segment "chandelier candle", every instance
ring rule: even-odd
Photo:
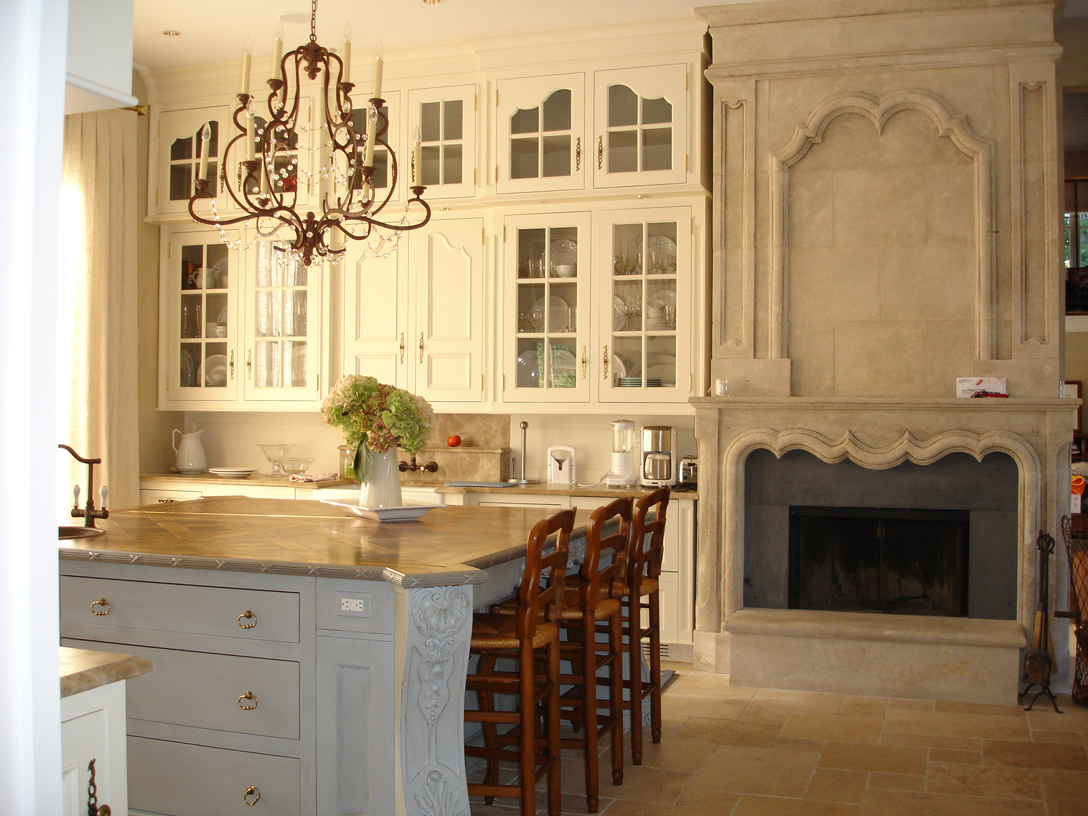
[[[199,161],[199,180],[206,180],[207,176],[209,145],[211,136],[210,125],[206,122],[201,132],[199,150],[200,148]]]
[[[343,82],[350,82],[350,71],[351,41],[352,33],[350,24],[345,26],[342,48],[343,58]]]
[[[248,39],[244,48],[242,63],[241,80],[239,95],[249,95],[251,64],[251,46]]]
[[[283,44],[283,24],[282,20],[277,27],[277,33],[274,45],[274,53],[272,63],[272,76],[276,75],[280,68],[280,63],[282,58]]]

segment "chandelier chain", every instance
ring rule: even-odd
[[[316,42],[316,26],[317,0],[312,0],[311,27],[310,42]]]

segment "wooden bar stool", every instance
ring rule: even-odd
[[[581,749],[584,753],[586,801],[589,813],[598,811],[598,743],[600,738],[611,731],[612,779],[617,786],[623,782],[623,694],[621,601],[626,585],[626,555],[629,545],[632,520],[632,498],[623,497],[593,511],[587,530],[586,551],[576,585],[566,587],[559,623],[568,638],[560,644],[561,658],[571,664],[571,674],[560,674],[560,686],[573,686],[561,698],[561,718],[580,728],[584,738],[567,737],[561,740],[561,747]],[[608,701],[598,701],[598,672],[605,668],[609,695]],[[617,532],[604,537],[603,530],[611,523],[619,523]],[[607,642],[597,642],[598,623],[607,635]],[[607,716],[598,716],[599,707],[608,710]]]
[[[564,587],[570,536],[576,512],[568,509],[534,525],[527,542],[525,570],[514,615],[488,613],[474,615],[470,651],[479,657],[476,672],[468,675],[465,690],[477,693],[478,710],[465,710],[464,721],[482,723],[485,747],[465,746],[466,755],[487,759],[487,777],[484,783],[467,785],[470,795],[482,795],[489,805],[495,796],[520,798],[521,816],[535,816],[535,782],[548,775],[548,816],[559,816],[561,808],[559,709],[559,637],[557,624]],[[520,772],[516,784],[499,785],[498,762],[516,762]],[[517,695],[517,711],[496,711],[494,694]],[[501,658],[517,661],[515,671],[496,669],[496,661]],[[554,550],[544,553],[545,541],[554,534]],[[500,723],[514,726],[503,735],[497,733]]]
[[[661,736],[661,695],[659,583],[664,545],[664,532],[671,489],[663,486],[642,497],[635,505],[627,568],[627,594],[625,598],[625,631],[629,653],[629,692],[630,698],[632,763],[640,766],[642,759],[643,717],[643,699],[650,697],[652,743],[659,743]],[[641,641],[649,638],[649,659],[650,681],[643,684],[641,670]],[[647,625],[643,628],[641,613],[647,610]]]

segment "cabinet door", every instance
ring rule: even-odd
[[[409,351],[415,375],[409,378],[409,388],[430,401],[481,402],[483,397],[483,377],[484,227],[481,217],[432,222],[421,230],[411,233],[408,256],[413,297],[411,312],[414,317]]]
[[[500,193],[584,189],[583,151],[584,119],[584,75],[580,73],[500,80],[496,82],[497,138],[496,190]]]
[[[503,328],[503,401],[508,402],[588,402],[590,382],[587,378],[590,313],[589,213],[563,213],[544,216],[508,216],[505,220]]]
[[[253,269],[247,277],[245,296],[246,349],[244,394],[247,401],[317,401],[320,397],[319,385],[321,309],[320,266],[307,267],[299,260],[290,258],[276,241],[258,240],[254,247],[255,260]]]
[[[161,312],[165,317],[162,331],[165,371],[165,397],[172,402],[202,402],[231,401],[237,397],[235,354],[238,332],[234,293],[241,284],[239,278],[241,253],[229,250],[214,230],[174,233],[169,240],[160,278]],[[237,232],[228,229],[225,233],[228,240],[237,240]]]
[[[465,85],[414,91],[409,92],[409,140],[413,145],[418,134],[420,141],[421,183],[428,188],[426,195],[430,199],[441,198],[468,197],[474,195],[476,180],[476,85]]]
[[[344,279],[343,347],[342,354],[344,372],[376,377],[380,382],[407,388],[410,357],[408,353],[408,283],[407,240],[394,252],[373,252],[366,242],[348,241],[346,257],[341,263]]]
[[[691,320],[692,244],[690,207],[678,207],[602,212],[601,270],[599,296],[600,358],[605,361],[598,378],[600,402],[634,402],[645,403],[679,401],[688,399],[692,341]]]
[[[160,114],[158,131],[159,163],[158,182],[155,197],[155,210],[159,215],[187,213],[189,201],[195,190],[195,181],[199,172],[199,159],[202,141],[200,136],[206,123],[209,127],[207,178],[218,179],[214,189],[216,206],[221,213],[232,207],[219,172],[222,152],[229,138],[226,128],[231,128],[228,107],[224,105],[189,109],[164,111]],[[204,216],[211,216],[210,204],[205,200],[198,207],[197,212]]]
[[[683,183],[687,176],[686,157],[688,132],[687,65],[679,64],[635,69],[599,71],[594,74],[594,134],[593,183],[596,188],[654,184]]]

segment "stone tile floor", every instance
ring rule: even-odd
[[[612,786],[607,747],[602,751],[599,813],[611,816],[960,816],[1086,816],[1088,812],[1088,707],[1074,705],[1065,694],[1058,700],[1064,714],[1056,714],[1044,697],[1027,714],[1018,707],[888,698],[728,686],[723,676],[693,671],[687,664],[666,664],[680,675],[663,694],[663,739],[659,745],[650,744],[648,730],[642,766],[629,765],[629,746],[623,786]],[[563,752],[563,814],[586,814],[580,754]],[[518,802],[499,798],[491,807],[473,796],[472,816],[515,816]],[[546,813],[543,781],[538,796],[538,813]]]

